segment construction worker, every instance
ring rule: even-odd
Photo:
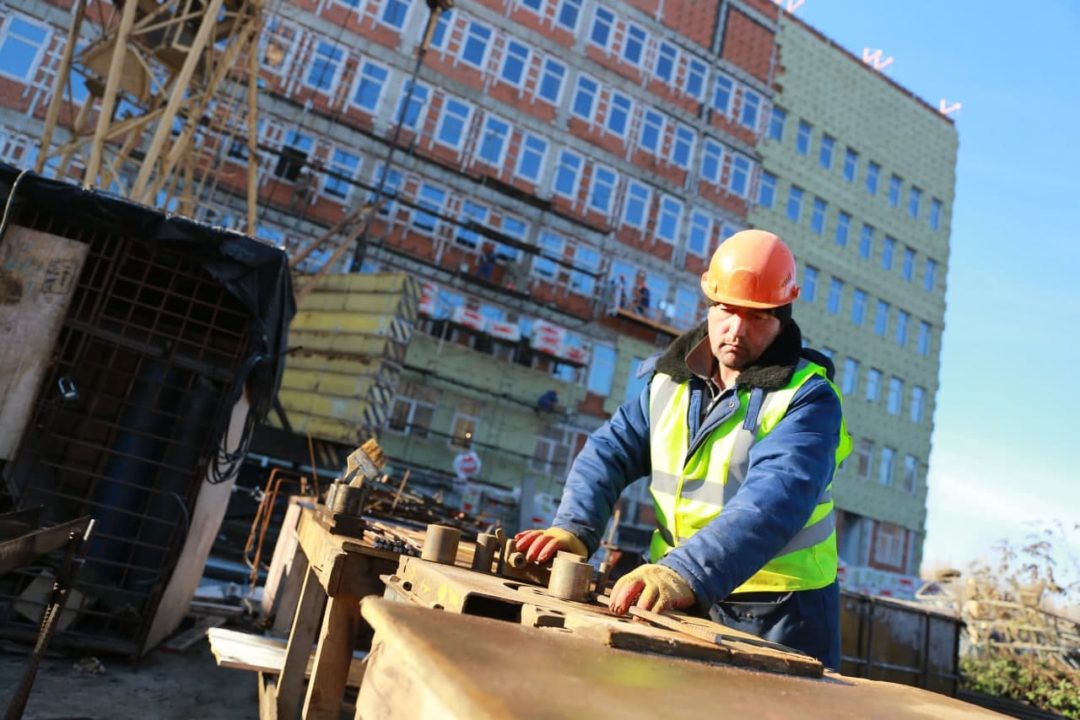
[[[658,612],[671,608],[707,614],[715,621],[803,651],[832,668],[839,667],[839,598],[834,508],[830,490],[836,465],[850,452],[851,442],[843,422],[840,394],[831,381],[832,363],[822,354],[802,347],[800,329],[792,319],[792,303],[798,296],[795,261],[789,248],[775,235],[758,229],[735,233],[716,250],[700,283],[710,305],[705,322],[676,339],[665,352],[644,363],[639,375],[650,379],[640,396],[627,402],[589,439],[571,467],[552,528],[521,532],[514,538],[529,562],[545,563],[562,549],[587,557],[594,553],[621,491],[633,481],[648,475],[658,523],[649,548],[650,561],[619,579],[611,593],[610,610],[621,616],[634,604]]]

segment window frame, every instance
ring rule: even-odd
[[[651,208],[653,191],[647,184],[634,177],[628,179],[625,191],[621,217],[622,224],[643,231],[647,226]],[[639,191],[636,195],[641,202],[641,217],[639,222],[632,221],[629,217],[629,212],[635,191]],[[640,190],[644,192],[643,199]]]
[[[458,59],[465,64],[481,71],[486,71],[490,56],[495,35],[494,29],[474,19],[470,19],[457,55]],[[479,61],[468,58],[468,53],[474,41],[483,47]],[[486,39],[481,40],[479,30],[487,33]]]
[[[388,67],[366,57],[358,69],[350,94],[350,104],[373,116],[378,116],[385,100],[387,86],[392,76],[392,70]],[[366,80],[372,77],[366,73],[371,68],[384,72],[385,76],[381,82],[374,104],[374,108],[369,108],[359,101],[359,94]]]
[[[473,105],[464,100],[451,96],[445,96],[433,138],[433,142],[460,152],[463,148],[475,109]],[[457,103],[465,107],[467,111],[464,118],[459,118],[462,126],[460,134],[455,144],[448,143],[443,138],[443,134],[452,103]]]
[[[475,158],[480,161],[490,166],[501,169],[506,157],[508,146],[512,143],[515,127],[511,122],[493,113],[486,112],[482,126],[481,124],[479,141],[476,147]],[[497,158],[493,159],[485,157],[484,153],[488,145],[488,138],[491,134],[490,129],[493,124],[500,124],[505,126],[498,150]]]
[[[520,142],[520,150],[515,165],[514,176],[528,181],[539,186],[543,176],[547,158],[551,145],[550,141],[542,136],[533,133],[523,132]],[[535,155],[537,150],[533,147],[530,151],[529,145],[530,141],[542,143],[543,149],[539,153],[535,178],[525,174],[522,171],[527,154],[531,151]]]
[[[499,80],[520,90],[524,89],[533,57],[535,52],[529,45],[514,38],[508,38],[503,48],[503,52],[498,73]],[[508,78],[506,74],[507,68],[511,59],[521,64],[519,76],[516,80]],[[514,45],[524,50],[524,57],[520,57],[514,53]]]

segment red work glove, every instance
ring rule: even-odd
[[[523,531],[515,535],[514,539],[517,551],[526,553],[526,561],[534,563],[544,563],[553,558],[560,551],[568,551],[587,559],[588,552],[583,542],[573,534],[560,528],[551,527],[545,530],[536,529]]]
[[[645,564],[619,579],[612,590],[610,597],[609,611],[616,615],[625,615],[633,605],[658,613],[670,608],[681,609],[693,606],[696,601],[692,588],[674,569],[658,564]]]

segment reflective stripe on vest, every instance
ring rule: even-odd
[[[656,511],[658,528],[649,547],[653,562],[687,540],[716,517],[746,479],[752,445],[771,431],[784,416],[793,397],[800,387],[816,374],[826,379],[824,368],[802,359],[786,388],[764,393],[752,427],[744,427],[752,393],[745,389],[737,390],[739,405],[727,420],[712,431],[708,439],[687,458],[690,442],[687,418],[690,392],[688,383],[676,384],[667,375],[655,374],[650,385],[650,440],[653,467],[650,487]],[[830,484],[822,493],[811,516],[800,532],[756,574],[735,591],[740,592],[797,590],[823,587],[834,581],[836,573],[835,519]],[[837,466],[851,451],[851,440],[842,421],[836,456]],[[841,397],[832,382],[829,386]]]

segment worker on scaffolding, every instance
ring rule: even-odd
[[[587,557],[596,551],[619,495],[628,484],[648,475],[658,524],[649,547],[649,561],[618,580],[611,593],[610,610],[622,616],[634,605],[657,612],[672,608],[707,614],[715,621],[803,651],[835,669],[839,666],[839,597],[834,507],[831,492],[834,470],[852,448],[842,415],[840,393],[831,381],[833,365],[823,354],[802,347],[800,328],[792,319],[792,303],[798,296],[795,261],[789,248],[775,234],[749,229],[732,236],[716,250],[700,284],[710,304],[705,321],[675,340],[666,351],[643,364],[638,376],[650,378],[642,393],[619,408],[609,421],[593,433],[572,465],[552,528],[520,532],[515,540],[529,561],[544,563],[562,549]]]

